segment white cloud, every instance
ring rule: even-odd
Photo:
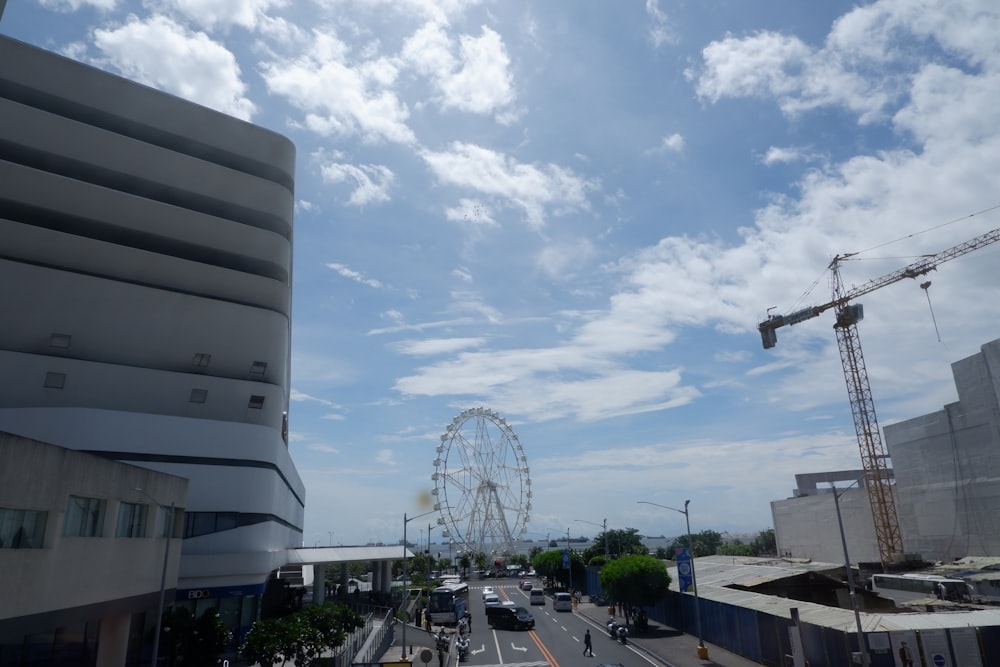
[[[421,155],[442,183],[475,190],[484,194],[497,197],[522,210],[529,225],[535,229],[544,227],[547,207],[556,206],[566,210],[588,209],[587,191],[596,188],[595,184],[584,179],[568,169],[553,164],[539,165],[521,164],[509,156],[471,144],[454,142],[449,152],[422,151]]]
[[[432,356],[442,354],[448,354],[467,349],[480,347],[487,339],[481,337],[470,337],[466,338],[451,338],[401,341],[394,344],[393,348],[401,354],[415,356]]]
[[[679,40],[677,33],[669,23],[667,15],[662,10],[659,6],[659,0],[646,0],[646,11],[651,20],[648,31],[648,35],[653,47],[657,49],[666,43],[673,44],[677,43]]]
[[[355,186],[349,198],[349,204],[356,206],[362,206],[372,203],[380,203],[387,202],[390,198],[388,192],[396,178],[390,169],[382,165],[353,165],[341,163],[327,163],[320,168],[321,176],[325,182],[334,183],[352,182]]]
[[[688,77],[697,80],[696,91],[699,96],[712,102],[728,97],[774,97],[784,113],[794,115],[822,106],[840,106],[857,113],[860,123],[870,123],[881,117],[890,106],[904,100],[914,71],[923,66],[926,51],[906,48],[915,40],[934,40],[943,48],[977,66],[1000,61],[996,50],[970,39],[973,34],[996,33],[1000,28],[1000,8],[988,0],[932,2],[902,2],[884,0],[854,9],[837,20],[823,46],[814,49],[796,37],[765,31],[741,38],[730,35],[707,46],[702,52],[703,66],[700,71],[689,70]]]
[[[39,0],[40,4],[44,7],[57,11],[70,12],[76,11],[83,7],[92,7],[104,11],[110,11],[115,9],[118,3],[117,0]]]
[[[386,466],[395,466],[399,464],[395,457],[395,453],[389,449],[381,449],[376,452],[375,459],[375,464]]]
[[[794,162],[802,159],[803,155],[800,149],[796,147],[780,147],[771,146],[767,150],[761,160],[762,164],[769,165]]]
[[[286,6],[288,0],[163,0],[165,1],[149,3],[161,11],[173,9],[204,28],[211,29],[221,26],[235,25],[250,29],[255,28],[269,9]]]
[[[323,136],[346,137],[357,136],[368,143],[387,141],[407,144],[414,141],[414,134],[406,124],[409,116],[408,108],[391,88],[397,75],[396,67],[389,59],[377,58],[354,63],[350,61],[350,48],[333,33],[314,30],[311,41],[301,55],[291,58],[261,63],[261,73],[270,91],[288,98],[289,102],[304,113],[304,123],[307,128]]]
[[[461,198],[458,206],[446,208],[445,213],[448,220],[460,222],[470,226],[481,226],[493,227],[497,226],[497,222],[493,219],[491,210],[488,205],[477,199]]]
[[[453,55],[454,45],[441,24],[428,23],[407,39],[401,51],[401,59],[430,80],[438,94],[437,101],[442,108],[484,114],[497,112],[513,103],[515,98],[510,70],[510,60],[499,34],[483,25],[481,37],[462,35],[459,39],[458,56]]]
[[[93,32],[94,43],[104,55],[100,63],[111,64],[129,77],[239,118],[249,120],[256,111],[256,106],[245,96],[246,86],[241,79],[240,69],[232,53],[202,32],[194,32],[163,16],[154,16],[141,20],[132,14],[124,24],[112,29],[98,29]]]
[[[365,278],[361,273],[350,268],[342,264],[336,263],[327,263],[326,266],[336,272],[343,277],[347,278],[359,284],[365,285],[377,289],[382,289],[386,286],[380,280]]]

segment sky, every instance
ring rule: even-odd
[[[8,0],[0,32],[279,132],[297,144],[290,452],[306,485],[305,546],[399,541],[407,517],[427,512],[440,437],[463,411],[480,406],[501,415],[523,446],[532,492],[526,537],[592,536],[603,529],[634,528],[647,535],[682,535],[686,517],[643,501],[689,510],[690,530],[741,533],[772,527],[769,502],[791,496],[795,474],[861,466],[831,312],[779,331],[777,347],[764,351],[756,326],[767,316],[830,301],[833,257],[857,252],[839,265],[845,286],[858,285],[1000,227],[1000,5],[994,0],[893,0],[805,3],[795,0],[548,0]],[[939,265],[928,291],[908,279],[865,295],[860,335],[878,418],[883,426],[940,409],[957,398],[950,366],[1000,336],[999,243]],[[433,513],[408,522],[408,539],[442,541]],[[470,443],[484,452],[493,446],[471,434]]]

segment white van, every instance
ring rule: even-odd
[[[572,611],[572,600],[571,595],[567,592],[559,592],[554,594],[552,605],[554,611]]]
[[[532,588],[529,593],[529,597],[530,605],[544,605],[544,593],[543,589],[539,588]]]

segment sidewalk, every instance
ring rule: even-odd
[[[698,639],[650,619],[648,630],[640,634],[629,635],[628,641],[629,645],[645,653],[667,667],[759,667],[761,663],[748,659],[706,642],[709,659],[705,660],[700,659],[697,653]],[[607,608],[581,602],[574,612],[597,625],[606,641],[610,641],[604,628],[608,618]],[[595,639],[595,646],[599,645]]]

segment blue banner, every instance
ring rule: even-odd
[[[570,569],[570,554],[569,549],[564,549],[562,556],[562,565],[563,569]]]
[[[676,557],[678,577],[678,584],[681,592],[689,592],[693,590],[693,581],[691,556],[687,548],[676,548]]]

